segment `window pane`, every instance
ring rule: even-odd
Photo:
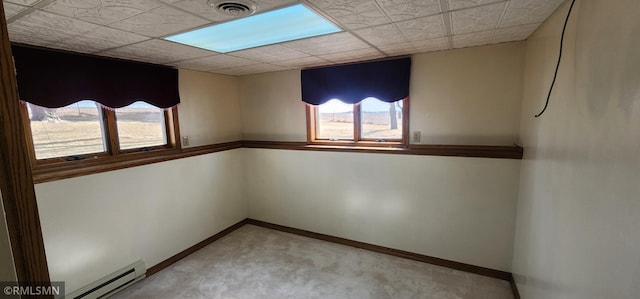
[[[116,115],[119,141],[120,143],[120,149],[129,149],[155,146],[167,144],[165,125],[164,110],[143,102],[136,102],[128,106],[122,108],[116,109]]]
[[[361,101],[361,139],[392,140],[397,140],[402,139],[402,127],[403,121],[402,108],[403,100],[391,103],[387,103],[374,98],[368,98]]]
[[[102,125],[101,110],[94,101],[83,100],[62,108],[46,108],[28,103],[28,108],[30,123],[36,158],[41,159],[105,152],[106,150]]]
[[[316,125],[317,129],[316,135],[318,139],[343,140],[345,139],[350,140],[354,140],[353,105],[351,104],[346,104],[336,99],[332,99],[324,104],[318,106],[318,112]]]

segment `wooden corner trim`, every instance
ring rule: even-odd
[[[186,249],[155,265],[147,269],[146,274],[147,277],[153,275],[195,252],[210,244],[219,239],[227,235],[248,223],[248,219],[244,219],[230,226],[216,234]]]
[[[490,277],[507,281],[512,281],[513,277],[511,273],[493,269],[453,261],[405,251],[381,246],[328,235],[275,224],[253,219],[248,219],[246,224],[250,224],[276,230],[303,236],[330,242],[362,249],[417,261],[467,272]]]
[[[509,280],[509,282],[512,292],[514,299],[520,299],[521,297],[514,277],[512,273]]]
[[[36,283],[43,285],[50,284],[49,270],[46,257],[32,175],[30,152],[26,138],[16,81],[15,72],[5,16],[2,2],[0,2],[0,187],[7,225],[18,285],[26,285]],[[53,296],[44,296],[41,298],[53,298]]]

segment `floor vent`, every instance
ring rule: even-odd
[[[138,261],[96,281],[64,297],[68,299],[92,299],[103,298],[107,295],[111,294],[136,282],[144,278],[146,270],[145,265],[143,261]]]

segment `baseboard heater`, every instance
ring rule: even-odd
[[[140,260],[98,280],[67,295],[63,298],[70,299],[92,299],[103,298],[116,292],[144,278],[145,277],[146,269],[144,262]]]

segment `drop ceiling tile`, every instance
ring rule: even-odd
[[[118,0],[67,0],[63,1],[55,1],[43,8],[43,10],[71,17],[85,21],[97,24],[105,25],[120,21],[161,6],[161,4],[151,0],[128,1]]]
[[[409,41],[430,39],[435,38],[442,37],[447,35],[443,19],[441,14],[437,15],[412,20],[404,21],[397,23],[398,28]]]
[[[416,52],[419,53],[434,51],[444,50],[449,48],[450,46],[448,37],[441,37],[443,38],[429,39],[430,40],[416,41],[412,42],[416,49]]]
[[[325,55],[319,56],[333,63],[342,63],[360,61],[370,60],[385,57],[386,55],[374,48],[369,48],[365,49],[361,49]]]
[[[216,73],[240,76],[240,75],[255,74],[267,72],[271,72],[285,70],[286,68],[280,66],[268,64],[253,64],[255,65],[250,65],[233,68],[223,69],[213,71]]]
[[[34,32],[28,29],[18,27],[12,24],[8,24],[8,28],[10,41],[20,43],[38,46],[45,46],[49,44],[60,40],[69,36],[67,35],[61,35],[54,33],[45,35],[41,37],[36,35]]]
[[[208,5],[207,0],[160,0],[175,7],[185,10],[205,18],[217,22],[222,22],[231,20],[233,17],[219,12],[214,8]],[[294,0],[253,0],[257,5],[257,9],[256,14],[270,10],[279,7],[283,7],[298,2]]]
[[[177,61],[197,58],[216,54],[214,52],[187,46],[162,40],[151,39],[147,41],[98,53],[101,55],[142,61],[160,64],[164,64]]]
[[[202,71],[208,72],[211,68],[212,67],[198,61],[202,59],[195,59],[191,60],[188,60],[173,62],[168,65],[178,68],[188,69]]]
[[[449,41],[447,37],[443,37],[441,38],[431,39],[427,40],[404,43],[384,46],[380,48],[383,52],[390,56],[404,55],[408,55],[418,53],[429,52],[434,51],[445,50],[449,48]]]
[[[219,54],[215,55],[201,58],[182,61],[175,62],[174,65],[180,66],[188,68],[193,68],[198,67],[208,71],[238,67],[255,64],[259,62],[243,58],[236,57],[225,54]]]
[[[2,4],[4,5],[5,18],[8,19],[16,15],[26,9],[27,7],[22,6],[11,3],[6,2]]]
[[[564,0],[511,0],[500,25],[500,27],[508,27],[520,25],[544,22],[549,16],[554,11],[558,8],[558,6],[564,2]]]
[[[504,2],[495,4],[471,8],[452,12],[453,34],[461,34],[473,32],[490,30],[496,28],[501,17],[504,11],[505,4]]]
[[[306,57],[275,62],[274,64],[287,68],[300,68],[325,65],[329,63],[328,61],[318,57],[314,56]]]
[[[449,0],[449,9],[452,10],[457,10],[467,8],[484,5],[492,3],[500,2],[504,2],[506,0]]]
[[[56,48],[85,53],[92,53],[143,41],[150,38],[143,36],[107,27],[101,27],[97,29],[69,39],[58,42],[52,46]]]
[[[455,35],[452,37],[453,43],[453,48],[460,48],[476,46],[491,44],[490,43],[494,30],[490,31],[487,31],[471,33],[459,35]]]
[[[273,9],[278,7],[282,7],[294,4],[300,2],[296,0],[252,0],[258,5],[257,12],[260,12]]]
[[[492,41],[492,43],[498,43],[512,41],[518,41],[527,39],[541,24],[530,24],[526,25],[497,29],[494,34]]]
[[[284,43],[282,45],[302,52],[314,56],[359,49],[368,48],[369,46],[348,32],[343,32],[334,34],[326,35],[310,38]]]
[[[349,29],[355,29],[390,23],[391,21],[383,12],[376,8],[376,9],[369,11],[353,14],[335,17],[336,20]]]
[[[36,39],[35,45],[42,45],[48,42],[56,41],[84,33],[98,28],[99,26],[79,20],[42,11],[35,11],[9,24],[8,28],[13,37],[22,36],[23,39]],[[37,39],[42,39],[42,42],[37,42]],[[32,37],[23,36],[24,35],[32,35]]]
[[[109,26],[139,34],[155,37],[159,37],[182,31],[209,23],[210,22],[200,17],[195,16],[176,9],[165,6],[161,6],[148,12],[143,13],[117,23],[112,24]]]
[[[183,9],[200,16],[213,21],[219,22],[231,19],[232,17],[220,13],[207,4],[207,0],[180,0],[175,2],[173,6],[178,8]]]
[[[387,13],[392,20],[398,21],[433,15],[441,12],[439,0],[410,0],[408,1],[382,1],[383,10]]]
[[[35,4],[41,0],[3,0],[4,3],[8,3],[7,2],[21,5],[30,6],[34,5]]]
[[[378,8],[376,2],[372,0],[308,0],[311,4],[316,6],[326,13],[332,17],[338,17],[348,15],[352,15],[374,10]]]
[[[295,59],[309,56],[309,55],[293,49],[291,49],[281,45],[276,44],[274,45],[266,46],[228,53],[233,56],[250,59],[261,62],[275,62],[290,59]]]
[[[410,54],[414,53],[415,49],[414,43],[410,42],[404,42],[402,43],[385,45],[379,47],[381,51],[390,56],[392,56]]]
[[[409,42],[402,34],[394,24],[389,24],[358,30],[354,32],[366,41],[376,46],[381,46],[391,44],[396,44],[405,42]]]

